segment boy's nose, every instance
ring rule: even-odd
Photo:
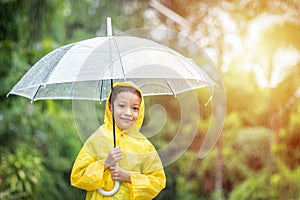
[[[130,108],[126,108],[125,113],[127,115],[131,116],[132,115],[131,110]]]

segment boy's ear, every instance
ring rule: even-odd
[[[111,113],[112,111],[112,107],[111,103],[108,103],[109,109]]]

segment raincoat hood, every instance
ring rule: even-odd
[[[113,87],[120,86],[128,86],[133,88],[137,90],[141,95],[141,101],[139,109],[139,114],[137,119],[134,123],[130,128],[126,130],[121,130],[116,124],[116,133],[121,133],[119,132],[123,131],[129,134],[138,131],[141,127],[143,123],[144,117],[145,108],[144,103],[144,99],[141,90],[131,82],[115,82],[113,86]],[[112,130],[112,113],[110,109],[110,104],[108,100],[106,102],[104,121],[104,125],[103,123],[102,127],[108,130]],[[113,90],[111,90],[107,99],[109,99],[110,99],[112,91]]]

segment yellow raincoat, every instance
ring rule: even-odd
[[[106,101],[106,106],[104,124],[94,133],[88,138],[75,161],[71,174],[71,184],[76,187],[83,189],[87,191],[86,198],[90,200],[115,199],[125,200],[133,199],[137,200],[139,199],[143,200],[152,199],[165,187],[166,179],[161,161],[153,145],[148,141],[146,137],[141,134],[139,130],[142,125],[144,116],[144,102],[142,97],[138,118],[130,128],[126,130],[120,130],[116,125],[116,144],[121,147],[122,157],[118,164],[122,168],[129,172],[131,177],[131,183],[125,182],[120,182],[120,187],[118,192],[111,197],[103,197],[96,189],[101,188],[107,191],[112,189],[115,183],[112,181],[109,168],[104,171],[104,162],[109,152],[113,148],[112,117],[109,108],[108,101]],[[115,87],[117,85],[130,86],[140,90],[134,86],[127,83],[115,83]]]

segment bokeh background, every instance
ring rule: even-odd
[[[223,0],[89,0],[0,0],[0,122],[0,199],[84,199],[85,192],[70,186],[69,178],[72,165],[82,145],[75,126],[72,111],[72,105],[67,101],[39,101],[31,104],[30,100],[20,97],[6,95],[15,84],[37,60],[52,50],[63,45],[92,37],[106,35],[106,17],[112,17],[114,34],[137,28],[148,27],[166,28],[187,36],[206,51],[221,75],[226,92],[226,116],[221,138],[214,149],[203,160],[198,157],[199,147],[209,125],[209,117],[205,117],[205,111],[201,112],[204,116],[199,125],[195,140],[189,148],[180,158],[165,168],[167,176],[167,186],[156,199],[228,199],[232,200],[281,199],[300,199],[300,36],[300,2],[296,0],[275,0],[259,1],[243,0],[237,1]],[[176,128],[176,117],[170,117],[167,128],[162,131],[171,132]],[[173,106],[167,99],[162,98],[163,104],[172,114]],[[167,136],[163,133],[159,141],[168,141]]]

